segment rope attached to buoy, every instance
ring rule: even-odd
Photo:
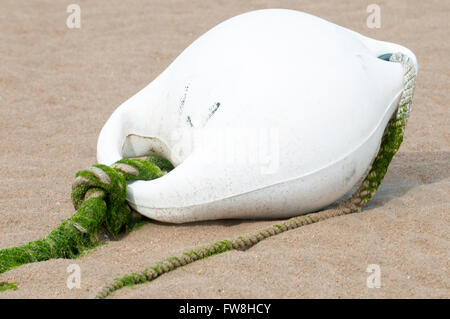
[[[391,55],[389,61],[401,63],[404,73],[404,88],[396,111],[387,125],[377,154],[372,163],[370,170],[356,192],[348,199],[334,208],[291,218],[263,229],[229,240],[218,241],[209,245],[184,252],[178,256],[168,258],[153,265],[137,273],[132,273],[116,279],[106,285],[97,293],[96,298],[106,298],[115,291],[127,286],[131,286],[152,281],[163,274],[196,261],[231,250],[246,250],[263,240],[286,231],[334,217],[360,212],[365,205],[373,198],[387,171],[389,164],[401,145],[406,125],[411,109],[412,96],[414,92],[416,70],[410,58],[400,53]]]
[[[46,237],[21,246],[0,250],[0,274],[24,264],[59,258],[76,258],[85,251],[101,244],[101,231],[107,231],[113,236],[129,231],[141,218],[134,217],[126,201],[126,182],[134,180],[149,180],[161,177],[173,168],[172,164],[166,160],[158,157],[149,157],[145,159],[123,159],[110,166],[98,164],[78,172],[72,186],[72,200],[77,213],[65,220]],[[400,62],[404,71],[404,89],[397,110],[389,122],[382,139],[378,153],[372,163],[370,170],[358,189],[350,198],[334,208],[289,219],[260,230],[229,240],[218,241],[212,244],[185,252],[178,256],[166,259],[137,273],[133,273],[117,279],[103,287],[97,295],[97,298],[105,298],[115,291],[123,287],[151,281],[163,274],[182,266],[207,257],[235,249],[242,250],[248,249],[262,240],[286,231],[333,217],[359,212],[373,198],[385,175],[390,162],[402,143],[404,131],[408,117],[414,89],[416,71],[409,57],[397,52],[390,57],[390,62]]]
[[[114,237],[121,233],[129,231],[137,222],[141,221],[141,217],[133,217],[126,201],[126,182],[133,180],[150,180],[163,176],[165,171],[170,171],[173,167],[169,161],[156,157],[149,157],[145,160],[141,159],[123,159],[110,166],[98,164],[78,172],[72,186],[72,202],[77,211],[74,215],[64,221],[47,236],[39,240],[30,242],[24,245],[0,250],[0,274],[24,264],[43,261],[58,258],[75,258],[85,251],[98,246],[101,242],[100,235],[102,231],[107,231]]]

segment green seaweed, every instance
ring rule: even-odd
[[[17,290],[18,288],[17,283],[0,282],[0,292],[3,292],[9,290]]]
[[[163,171],[157,165],[161,165],[166,171],[174,167],[166,160],[154,157],[150,157],[145,160],[139,159],[127,159],[121,160],[116,163],[126,165],[118,168],[114,168],[99,164],[95,165],[88,169],[80,171],[76,174],[72,192],[72,199],[74,206],[77,210],[75,214],[69,218],[64,220],[44,238],[19,246],[0,250],[0,274],[24,264],[59,258],[73,259],[102,244],[100,236],[102,232],[107,232],[115,238],[120,234],[127,233],[140,227],[148,222],[141,217],[134,217],[126,202],[126,181],[139,179],[148,180],[163,176]]]

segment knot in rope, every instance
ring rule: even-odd
[[[162,176],[173,168],[170,162],[162,158],[151,156],[145,159],[122,159],[115,163],[111,167],[100,164],[94,165],[87,169],[78,172],[72,185],[72,199],[76,212],[73,216],[62,221],[60,225],[54,229],[45,237],[39,240],[30,242],[24,245],[0,250],[0,273],[4,272],[24,264],[58,258],[77,258],[83,251],[97,246],[101,241],[99,237],[102,230],[106,230],[114,237],[120,233],[128,231],[141,220],[140,217],[133,218],[126,200],[127,190],[125,182],[135,180],[151,180]]]
[[[126,181],[139,180],[151,180],[163,176],[165,172],[170,171],[173,167],[171,163],[161,158],[151,156],[145,159],[123,159],[116,162],[110,167],[105,165],[99,164],[94,165],[87,169],[78,172],[72,186],[72,192],[71,196],[74,207],[78,210],[85,205],[91,205],[96,206],[97,216],[97,224],[103,225],[111,234],[115,236],[131,224],[131,218],[130,209],[126,201],[127,190],[126,185]],[[81,231],[88,230],[78,223],[74,226]]]

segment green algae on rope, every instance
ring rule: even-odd
[[[5,282],[0,281],[0,292],[3,292],[9,290],[18,290],[17,283],[13,283]]]
[[[100,235],[102,230],[106,230],[114,237],[121,233],[128,232],[142,224],[142,219],[138,217],[133,217],[126,201],[126,181],[137,180],[150,180],[163,176],[165,171],[169,171],[174,168],[171,163],[165,159],[154,157],[149,157],[145,159],[123,159],[115,163],[111,167],[99,164],[78,172],[72,186],[72,200],[77,213],[65,220],[45,237],[39,240],[30,242],[24,245],[0,250],[0,274],[24,264],[43,261],[58,258],[67,258],[71,259],[79,257],[82,253],[101,244]]]

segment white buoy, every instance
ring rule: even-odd
[[[242,14],[217,25],[194,42],[159,76],[146,87],[117,108],[103,128],[99,136],[97,156],[100,163],[109,165],[122,158],[153,154],[162,156],[173,162],[176,168],[161,178],[150,181],[134,181],[128,185],[128,202],[140,213],[153,219],[175,223],[226,218],[282,218],[318,210],[339,200],[364,178],[376,153],[386,126],[397,106],[403,89],[403,72],[401,64],[383,60],[380,56],[400,52],[408,56],[418,70],[416,59],[411,51],[399,45],[374,40],[316,17],[296,11],[280,9],[267,9]]]

